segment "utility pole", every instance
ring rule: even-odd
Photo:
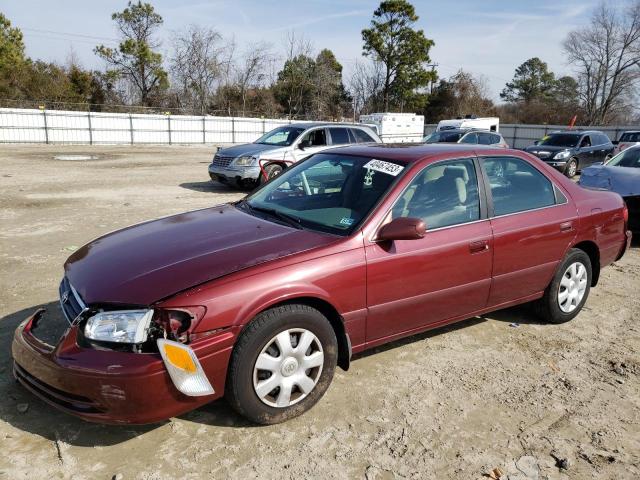
[[[431,67],[431,72],[433,73],[435,72],[435,68],[439,66],[439,64],[435,63],[431,64],[427,64],[424,66],[429,67]],[[434,79],[432,78],[430,82],[430,89],[429,93],[431,94],[433,93],[434,83]]]

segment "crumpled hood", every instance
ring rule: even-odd
[[[243,212],[230,204],[181,214],[133,226],[106,235],[93,241],[76,251],[65,263],[66,276],[86,303],[111,303],[137,305],[148,305],[186,289],[216,278],[265,262],[335,242],[336,236],[296,229],[258,218]]]
[[[244,155],[255,155],[269,153],[269,157],[273,158],[274,156],[283,157],[286,147],[252,143],[244,144],[221,149],[217,152],[220,156],[231,157],[236,157]]]
[[[617,193],[622,196],[631,196],[640,195],[640,168],[623,167],[599,165],[594,165],[582,170],[578,184],[584,187],[610,190]]]

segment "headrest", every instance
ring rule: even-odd
[[[451,176],[455,178],[461,178],[466,184],[469,179],[469,175],[467,169],[463,166],[447,166],[443,171],[444,176]]]

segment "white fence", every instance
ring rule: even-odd
[[[513,148],[522,149],[533,144],[535,140],[539,140],[547,134],[554,131],[567,129],[567,125],[536,125],[514,124],[500,124],[500,132],[509,146]],[[622,132],[626,130],[640,130],[640,126],[608,126],[604,127],[594,126],[577,126],[573,129],[583,129],[603,131],[612,140],[618,140]],[[436,124],[429,124],[425,126],[425,136],[436,130]]]
[[[95,144],[208,144],[252,142],[264,133],[279,126],[292,122],[288,120],[276,119],[144,114],[107,113],[72,111],[0,108],[0,143]]]

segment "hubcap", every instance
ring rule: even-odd
[[[561,310],[565,313],[571,313],[579,306],[584,296],[587,286],[587,271],[584,265],[579,262],[575,262],[568,267],[564,274],[560,283],[558,294],[558,303]]]
[[[269,406],[283,408],[294,404],[305,398],[315,387],[320,377],[324,361],[324,354],[320,341],[311,331],[304,329],[291,329],[281,332],[268,341],[258,356],[254,367],[253,378],[254,390],[261,401]]]
[[[577,168],[577,164],[576,166],[575,162],[571,162],[569,165],[569,173],[571,176],[575,175]]]

